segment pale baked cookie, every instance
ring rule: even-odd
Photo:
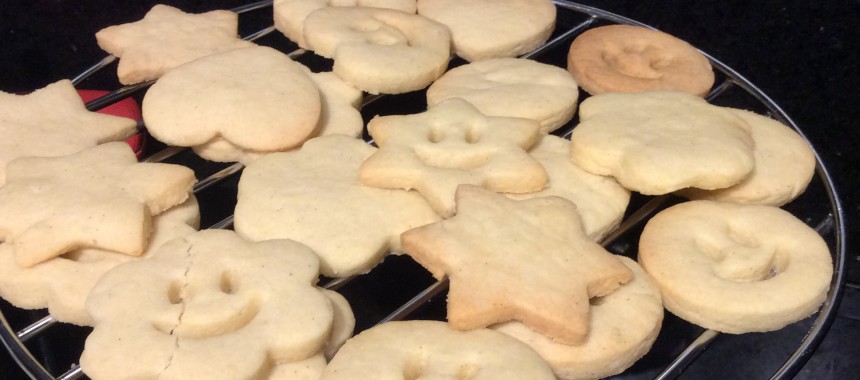
[[[749,125],[729,110],[711,105],[701,98],[681,92],[658,91],[632,94],[610,93],[589,97],[580,106],[580,123],[572,132],[571,156],[574,164],[594,174],[614,176],[625,188],[649,195],[659,195],[690,187],[712,190],[731,186],[740,182],[752,171],[754,165],[753,150],[754,143],[749,133]]]
[[[16,263],[12,245],[3,243],[0,247],[0,296],[17,307],[27,309],[48,308],[50,314],[58,321],[81,325],[91,325],[92,321],[85,309],[85,300],[91,289],[102,275],[117,265],[137,259],[133,256],[102,250],[89,248],[76,250],[35,265],[29,268],[23,268]],[[193,233],[199,225],[199,212],[196,199],[192,197],[181,205],[172,208],[154,217],[152,236],[141,258],[150,257],[162,243],[177,237]]]
[[[706,328],[729,333],[760,332],[775,330],[813,314],[824,300],[831,280],[833,265],[827,245],[818,233],[786,211],[771,206],[745,205],[708,201],[693,201],[674,206],[659,213],[646,224],[639,243],[639,261],[661,290],[664,304],[669,311],[688,321]]]
[[[365,331],[348,341],[330,363],[322,376],[322,380],[356,379],[400,380],[405,379],[456,379],[484,380],[495,379],[554,379],[552,371],[543,359],[527,346],[516,340],[488,329],[465,331],[452,330],[444,322],[432,321],[400,321],[381,324]]]
[[[251,47],[208,56],[174,69],[156,82],[147,92],[143,101],[143,116],[150,133],[160,141],[177,146],[196,146],[206,143],[219,136],[239,147],[253,151],[272,151],[283,150],[299,145],[315,134],[321,111],[321,103],[319,91],[302,66],[277,50],[266,47]]]
[[[257,241],[278,238],[290,238],[308,245],[320,256],[320,273],[332,277],[343,277],[367,272],[392,250],[400,250],[399,233],[440,219],[421,196],[415,192],[367,187],[361,185],[358,180],[358,168],[364,160],[375,152],[375,148],[358,139],[334,135],[308,140],[300,150],[267,155],[253,162],[244,171],[240,180],[234,225],[237,232],[250,240]]]
[[[527,119],[485,116],[464,100],[454,97],[420,114],[376,117],[368,123],[368,130],[380,149],[363,163],[360,170],[361,183],[369,186],[400,189],[417,189],[443,217],[453,216],[455,210],[454,195],[458,184],[474,184],[497,192],[522,193],[542,190],[547,182],[547,174],[541,165],[525,151],[538,140],[538,123]]]
[[[590,307],[590,328],[586,342],[575,346],[559,344],[517,322],[510,322],[493,326],[493,329],[519,339],[535,349],[550,365],[559,379],[570,380],[605,378],[623,372],[649,351],[660,331],[663,318],[663,307],[659,290],[636,262],[626,257],[617,257],[635,274],[632,280],[611,293],[595,300]]]
[[[492,58],[513,57],[532,51],[547,40],[555,27],[556,9],[550,0],[417,0],[418,14],[442,23],[450,28],[453,42],[453,48],[456,54],[468,61],[475,61]]]
[[[324,293],[313,286],[317,279],[317,257],[305,246],[290,240],[275,240],[250,244],[229,230],[205,230],[167,243],[151,258],[120,265],[109,272],[99,281],[87,301],[87,309],[93,317],[95,328],[87,339],[81,362],[84,373],[94,379],[141,378],[182,379],[236,379],[251,378],[269,372],[274,364],[303,361],[321,352],[329,340],[334,316],[332,303]]]
[[[329,6],[355,6],[381,8],[394,9],[409,13],[416,13],[416,0],[275,0],[273,4],[274,18],[274,23],[275,27],[291,40],[296,43],[299,47],[307,49],[308,47],[304,39],[304,22],[308,15],[314,11]]]
[[[751,174],[738,184],[725,189],[708,191],[690,188],[681,190],[677,194],[693,199],[706,199],[729,202],[780,206],[794,199],[804,191],[814,175],[816,163],[814,153],[805,140],[792,129],[773,119],[747,111],[736,109],[729,109],[734,113],[747,122],[751,127],[750,132],[755,145],[753,152],[755,159],[755,165]]]
[[[0,188],[0,215],[7,216],[0,219],[0,238],[14,247],[17,264],[27,267],[80,248],[99,248],[136,256],[143,254],[151,229],[151,217],[183,201],[188,197],[195,179],[193,171],[181,165],[146,163],[138,163],[135,154],[126,143],[114,142],[97,146],[69,156],[46,158],[22,158],[12,161],[7,168],[7,184]]]
[[[598,241],[611,231],[616,228],[622,219],[630,199],[630,192],[621,186],[614,178],[591,174],[579,168],[570,161],[570,142],[565,139],[551,135],[546,135],[529,151],[530,155],[541,163],[548,173],[549,181],[546,188],[538,192],[522,194],[506,194],[512,199],[526,199],[544,196],[558,196],[572,201],[576,206],[586,233],[592,240]]]
[[[0,91],[0,170],[0,187],[5,183],[6,165],[15,158],[24,157],[51,157],[69,155],[101,143],[123,140],[136,132],[136,122],[131,119],[102,114],[88,111],[70,80],[61,80],[26,95],[11,94]]]
[[[428,88],[426,96],[428,108],[450,98],[457,97],[466,100],[486,115],[528,118],[540,122],[542,134],[552,132],[571,120],[576,109],[579,91],[575,81],[565,69],[526,59],[506,58],[479,61],[461,66],[448,71]]]
[[[120,83],[131,84],[157,79],[171,69],[183,64],[211,54],[255,45],[238,37],[238,17],[234,12],[219,10],[198,14],[189,14],[170,6],[157,4],[140,21],[108,27],[97,32],[95,36],[98,44],[102,49],[119,58],[117,72]]]
[[[568,55],[568,69],[584,89],[594,95],[609,92],[638,92],[658,90],[676,90],[703,97],[708,94],[714,82],[713,70],[707,58],[695,48],[680,39],[665,33],[640,26],[624,25],[610,25],[590,29],[578,36],[571,45]]]
[[[573,203],[560,197],[543,197],[517,201],[468,184],[457,189],[457,215],[449,219],[405,232],[401,236],[404,250],[440,280],[447,275],[450,282],[448,297],[448,321],[455,329],[470,329],[516,320],[560,343],[581,344],[586,340],[589,329],[589,298],[607,295],[632,278],[632,273],[614,256],[586,236]]]
[[[447,27],[424,17],[396,10],[358,7],[326,7],[313,12],[305,20],[304,36],[309,48],[319,55],[334,60],[333,72],[348,83],[364,91],[374,94],[380,93],[395,94],[422,89],[440,76],[446,70],[450,54],[450,33]]]

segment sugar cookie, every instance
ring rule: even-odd
[[[517,322],[510,322],[493,326],[494,330],[510,335],[526,343],[538,352],[550,365],[558,378],[563,380],[604,378],[621,373],[649,351],[658,336],[663,318],[663,307],[659,290],[636,262],[626,257],[618,256],[622,263],[633,272],[634,276],[632,280],[611,293],[599,298],[590,308],[590,328],[587,339],[583,344],[574,346],[558,344]]]
[[[45,158],[22,158],[12,161],[7,168],[7,184],[0,188],[0,215],[16,216],[0,218],[0,239],[13,245],[17,263],[25,268],[79,248],[99,248],[136,256],[142,255],[149,237],[152,216],[182,202],[188,197],[195,179],[193,171],[181,165],[146,163],[138,163],[135,154],[126,143],[114,142],[97,146],[69,156]]]
[[[443,102],[423,113],[412,115],[398,115],[375,117],[368,125],[368,131],[381,148],[363,163],[360,170],[361,183],[369,186],[400,189],[417,189],[440,215],[448,217],[454,214],[454,194],[459,184],[479,185],[494,191],[514,193],[539,191],[547,184],[547,175],[542,166],[524,151],[535,143],[538,137],[538,123],[527,119],[484,116],[465,100],[454,98]]]
[[[177,146],[196,146],[206,143],[219,136],[244,149],[255,151],[270,151],[283,150],[299,145],[314,134],[320,117],[321,105],[319,91],[302,66],[277,50],[266,47],[250,47],[207,56],[177,68],[162,77],[147,92],[143,101],[143,116],[150,133],[161,142]]]
[[[448,321],[455,329],[470,329],[513,320],[517,320],[557,342],[568,344],[580,344],[588,337],[589,299],[607,294],[632,278],[632,274],[619,260],[585,236],[574,203],[559,197],[543,197],[517,201],[468,184],[457,189],[457,216],[408,231],[400,235],[404,250],[439,279],[447,275],[450,281],[448,297]]]
[[[693,201],[676,205],[657,214],[646,225],[639,242],[639,261],[660,288],[666,308],[683,319],[706,328],[729,333],[760,332],[775,330],[813,314],[824,300],[831,280],[833,265],[827,245],[818,233],[786,211],[771,206],[741,205],[709,201]]]
[[[707,95],[714,82],[714,72],[707,58],[696,49],[680,39],[665,33],[640,26],[624,25],[608,25],[587,30],[576,38],[571,45],[568,55],[568,69],[584,89],[594,95],[609,92],[638,92],[658,90],[674,90],[688,93],[702,97]]]
[[[319,55],[334,60],[333,72],[348,83],[364,91],[374,94],[380,93],[395,94],[422,89],[441,76],[447,67],[450,54],[450,33],[447,27],[421,16],[390,9],[355,7],[328,7],[313,11],[305,21],[304,36],[309,48]]]
[[[726,109],[711,105],[701,98],[681,92],[658,91],[632,94],[610,93],[593,96],[585,100],[580,106],[580,123],[572,132],[571,156],[574,164],[594,174],[613,176],[626,188],[648,195],[659,195],[690,187],[712,190],[728,187],[740,182],[752,171],[754,164],[752,139],[748,131],[750,127],[745,121]]]
[[[308,245],[320,256],[320,272],[331,277],[343,277],[367,272],[392,250],[400,250],[399,233],[440,219],[421,196],[415,192],[367,187],[361,185],[358,180],[359,165],[377,150],[359,139],[333,135],[310,140],[298,151],[270,154],[253,162],[245,169],[240,180],[234,225],[237,232],[250,240],[257,241],[278,238],[290,238]]]
[[[575,81],[565,69],[526,59],[502,58],[479,61],[461,66],[448,71],[428,88],[427,93],[428,108],[433,106],[446,99],[457,97],[469,102],[485,115],[492,116],[523,117],[540,122],[542,134],[552,132],[571,120],[575,111],[579,92]]]
[[[514,339],[488,329],[465,331],[452,330],[444,322],[432,321],[400,321],[381,324],[363,332],[349,340],[329,364],[323,375],[322,380],[353,379],[375,379],[384,380],[407,379],[469,379],[474,380],[497,379],[554,379],[552,371],[543,360],[529,347]]]
[[[680,190],[677,194],[693,199],[707,199],[727,202],[760,204],[780,206],[794,199],[804,191],[814,175],[816,163],[814,153],[805,140],[790,128],[775,120],[745,110],[731,109],[732,112],[747,122],[751,127],[750,132],[755,145],[753,152],[755,159],[755,165],[751,174],[737,185],[724,189],[707,191],[693,188]]]
[[[139,21],[126,24],[111,26],[101,30],[95,34],[98,45],[104,50],[120,59],[117,70],[119,81],[124,84],[133,84],[159,78],[168,71],[180,65],[211,54],[255,45],[241,39],[237,35],[238,23],[238,14],[224,10],[219,10],[198,14],[189,14],[170,6],[157,4]]]
[[[136,133],[136,122],[131,119],[87,111],[70,80],[61,80],[26,95],[16,95],[0,91],[0,132],[0,187],[5,183],[6,173],[6,165],[15,158],[24,157],[54,157],[72,154],[101,143],[122,140]]]
[[[532,51],[547,40],[555,27],[556,9],[552,1],[546,0],[418,0],[417,5],[419,14],[444,24],[450,28],[453,42],[453,48],[456,54],[468,61],[517,56]]]

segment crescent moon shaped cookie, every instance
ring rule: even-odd
[[[703,97],[709,92],[714,82],[714,73],[709,61],[703,54],[687,43],[671,35],[644,27],[627,25],[609,25],[590,29],[580,35],[572,42],[568,55],[568,69],[583,89],[594,95],[609,92],[639,92],[659,90],[676,90]]]
[[[674,314],[697,325],[727,333],[761,332],[775,330],[806,317],[816,311],[823,301],[831,281],[833,266],[829,249],[819,234],[786,211],[771,206],[745,205],[708,201],[691,201],[674,206],[657,214],[646,225],[639,242],[639,261],[661,290],[665,307]]]
[[[487,329],[460,331],[451,329],[444,322],[432,321],[397,321],[378,325],[361,333],[348,341],[331,361],[322,376],[322,380],[361,379],[393,380],[412,379],[459,379],[482,380],[513,379],[549,380],[554,378],[551,369],[534,351],[524,344],[503,334]]]

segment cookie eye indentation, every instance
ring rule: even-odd
[[[465,136],[465,141],[469,144],[475,144],[479,142],[481,138],[482,133],[476,128],[469,128],[466,133]]]
[[[229,294],[234,294],[236,289],[234,276],[230,271],[226,271],[222,273],[219,284],[220,289],[222,293]]]
[[[182,294],[182,290],[183,284],[179,281],[174,281],[169,284],[167,295],[168,299],[171,304],[176,305],[180,304],[183,300]]]
[[[403,373],[403,380],[416,380],[421,378],[424,372],[426,365],[426,359],[418,355],[414,355],[408,359],[404,366]]]

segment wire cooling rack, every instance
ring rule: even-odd
[[[645,357],[619,377],[668,379],[678,377],[690,366],[714,362],[705,351],[711,343],[721,339],[725,350],[731,350],[734,343],[747,344],[749,340],[790,340],[792,350],[782,353],[782,365],[772,369],[772,378],[789,378],[796,374],[812,354],[827,332],[834,318],[843,283],[846,234],[842,207],[831,177],[816,151],[817,166],[816,177],[804,194],[785,208],[817,230],[830,246],[834,262],[834,276],[826,299],[819,312],[778,332],[727,336],[689,324],[667,313],[660,336],[651,351]],[[341,279],[322,279],[322,286],[340,291],[350,302],[356,317],[356,333],[381,322],[402,319],[444,319],[447,281],[437,281],[407,257],[391,256],[367,275]],[[85,377],[76,363],[89,329],[56,322],[45,310],[29,311],[18,309],[3,301],[0,305],[0,339],[23,370],[35,379],[75,379]],[[243,168],[241,164],[218,164],[202,161],[187,149],[155,145],[148,150],[146,161],[177,163],[192,167],[200,180],[193,189],[200,202],[203,228],[231,228],[238,178]],[[588,28],[614,23],[647,26],[633,20],[595,8],[566,1],[554,1],[559,11],[556,30],[548,42],[522,57],[564,67],[570,41]],[[784,111],[759,89],[734,70],[706,54],[717,72],[717,83],[706,99],[714,104],[748,109],[768,115],[804,134]],[[638,232],[650,216],[680,200],[672,196],[647,197],[634,195],[624,220],[618,229],[604,239],[601,243],[614,253],[636,258]],[[264,25],[244,39],[277,48],[315,71],[330,71],[331,62],[296,47],[270,25]],[[365,96],[362,113],[366,120],[378,114],[407,114],[421,112],[425,107],[423,91],[395,96]],[[150,82],[120,88],[87,104],[88,109],[97,110],[129,96],[139,97],[150,86]],[[77,85],[84,83],[90,76],[111,71],[103,68],[113,65],[115,58],[109,55],[71,81]],[[270,10],[271,1],[261,1],[234,8],[235,13]],[[734,355],[728,363],[721,357],[719,362],[726,367],[752,361],[754,365],[759,358]],[[568,138],[577,119],[555,133]],[[463,60],[455,59],[451,66],[463,64]]]

